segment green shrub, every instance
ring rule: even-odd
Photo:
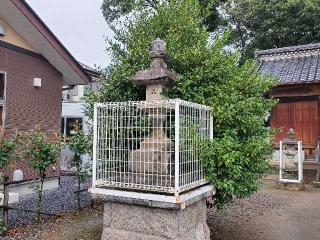
[[[273,130],[265,127],[265,120],[275,103],[274,100],[266,98],[266,93],[276,84],[275,80],[259,75],[255,61],[248,61],[244,64],[239,65],[240,53],[228,51],[226,47],[230,32],[220,36],[212,36],[202,24],[207,15],[197,0],[174,1],[164,2],[153,12],[141,10],[142,11],[125,20],[123,25],[115,30],[115,41],[109,41],[109,50],[112,56],[112,63],[107,72],[101,89],[98,93],[88,92],[87,97],[88,106],[85,113],[92,118],[94,102],[124,101],[133,100],[143,100],[145,96],[144,88],[134,85],[130,79],[136,71],[149,67],[150,60],[148,51],[153,41],[159,37],[167,42],[168,68],[174,70],[178,76],[178,84],[169,88],[165,94],[171,98],[179,98],[190,101],[211,106],[214,119],[214,139],[206,141],[203,152],[204,165],[207,179],[217,187],[217,203],[221,205],[237,197],[245,197],[257,190],[259,178],[264,174],[268,166],[267,162],[272,150]]]
[[[88,136],[81,130],[79,125],[77,125],[76,128],[76,132],[74,136],[70,137],[67,143],[67,144],[69,148],[73,153],[71,160],[72,165],[76,167],[76,175],[78,182],[76,193],[78,202],[78,208],[80,211],[81,207],[81,184],[88,176],[88,171],[82,160],[82,156],[86,154],[90,153],[92,147],[92,142],[89,136]]]
[[[29,162],[30,167],[38,171],[40,179],[40,184],[35,186],[35,190],[37,193],[36,203],[36,207],[37,211],[41,211],[42,200],[43,188],[44,181],[46,177],[47,171],[50,167],[53,167],[60,157],[61,151],[61,141],[60,137],[56,134],[48,134],[42,131],[40,127],[36,127],[35,129],[31,130],[24,135],[24,156]],[[38,214],[37,219],[39,222],[40,214]]]

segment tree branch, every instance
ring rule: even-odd
[[[150,7],[156,10],[158,9],[158,6],[156,6],[160,3],[159,2],[158,0],[146,0],[147,3],[149,7]]]

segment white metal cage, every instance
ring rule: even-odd
[[[204,172],[199,152],[201,139],[212,138],[213,121],[210,112],[210,107],[176,99],[154,101],[97,103],[94,108],[94,138],[93,161],[93,187],[97,188],[120,189],[161,193],[166,194],[178,194],[198,187],[207,183],[205,179]]]
[[[291,140],[283,140],[285,141],[280,141],[280,157],[279,178],[280,182],[291,183],[299,183],[303,182],[303,168],[302,153],[303,155],[302,148],[302,143],[301,141]],[[293,158],[297,157],[297,159]]]

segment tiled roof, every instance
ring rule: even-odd
[[[96,70],[80,62],[78,62],[80,65],[89,76],[92,77],[98,78],[100,75],[100,73]]]
[[[305,45],[282,48],[259,51],[255,52],[255,56],[259,64],[259,71],[265,74],[272,76],[278,77],[281,84],[296,84],[310,82],[320,82],[320,44],[308,44],[310,45]]]

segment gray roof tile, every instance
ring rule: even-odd
[[[255,54],[256,58],[259,63],[259,71],[265,74],[279,78],[280,84],[291,84],[309,82],[320,82],[320,44],[309,44],[311,45],[306,45],[283,48],[258,51]]]

